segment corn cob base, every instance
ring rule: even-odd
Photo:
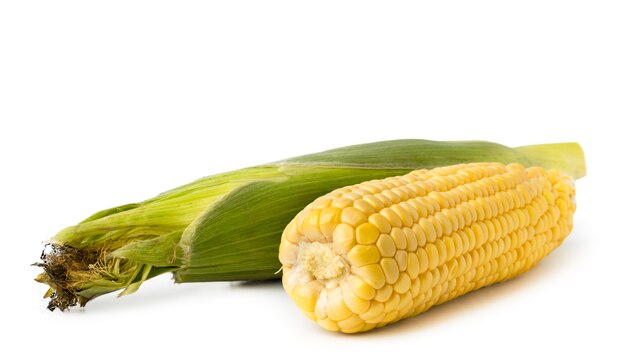
[[[407,175],[372,181],[339,189],[314,201],[291,221],[282,235],[279,257],[283,267],[283,285],[288,293],[307,316],[326,329],[348,333],[362,332],[419,314],[433,306],[488,285],[509,279],[527,271],[563,242],[571,230],[575,207],[573,178],[556,171],[535,167],[525,169],[521,164],[473,163],[412,172]]]

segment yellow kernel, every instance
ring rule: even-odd
[[[343,197],[336,197],[338,198],[334,198],[331,204],[331,206],[336,208],[343,209],[353,205],[353,200]]]
[[[491,205],[490,205],[488,201],[489,201],[488,197],[481,197],[476,200],[478,202],[484,213],[485,219],[489,219],[494,215],[494,211],[492,211]]]
[[[363,200],[368,203],[377,211],[379,211],[385,207],[385,204],[373,195],[367,195],[363,197]]]
[[[475,221],[481,221],[485,219],[485,209],[483,205],[477,200],[479,199],[475,199],[468,202],[469,206],[471,206],[472,210],[476,212],[476,217]]]
[[[393,204],[393,202],[390,198],[385,195],[381,193],[376,193],[378,194],[372,195],[383,203],[385,207],[389,206]]]
[[[392,284],[396,281],[399,275],[399,271],[397,262],[392,258],[383,258],[380,263],[381,266],[385,275],[386,281],[387,283]]]
[[[341,221],[341,210],[333,207],[327,207],[320,211],[319,222],[319,228],[320,230],[329,242],[332,238],[333,232],[336,227]]]
[[[316,303],[314,314],[315,314],[316,318],[320,319],[327,318],[328,316],[327,312],[328,304],[328,295],[329,291],[325,288],[322,288],[318,299]]]
[[[443,228],[441,224],[438,219],[433,216],[429,216],[428,219],[429,222],[431,222],[435,229],[436,234],[436,238],[438,238],[442,236],[443,234]]]
[[[452,259],[455,255],[455,249],[454,242],[452,238],[448,236],[447,236],[442,239],[442,240],[445,246],[446,252],[446,262]]]
[[[384,307],[384,312],[387,313],[391,312],[396,310],[398,305],[400,301],[400,295],[397,293],[393,293],[389,299],[385,302]]]
[[[385,276],[381,267],[379,264],[371,264],[356,268],[355,273],[364,280],[368,284],[376,289],[382,288],[385,284]]]
[[[407,268],[407,261],[408,255],[407,257],[407,252],[401,250],[396,252],[395,259],[398,264],[398,267],[401,272],[406,270]]]
[[[352,188],[352,192],[360,195],[360,198],[364,197],[364,196],[372,194],[371,193],[371,192],[363,188],[359,185],[355,185],[353,189]]]
[[[451,231],[453,230],[451,221],[441,212],[437,212],[434,217],[439,223],[442,226],[443,230],[443,235],[450,235]]]
[[[420,277],[419,278],[420,284],[420,289],[419,293],[423,293],[427,292],[431,288],[433,280],[433,276],[431,272],[426,272],[418,276]]]
[[[361,314],[367,311],[370,305],[370,301],[361,298],[356,295],[348,288],[343,288],[342,286],[342,291],[343,299],[348,309],[354,313]]]
[[[353,227],[347,224],[338,224],[333,233],[333,245],[335,250],[341,253],[347,253],[355,244],[355,231]]]
[[[394,285],[394,291],[400,293],[398,294],[402,294],[408,291],[411,285],[411,281],[409,277],[406,273],[401,273],[397,281]]]
[[[443,264],[438,268],[440,275],[439,283],[441,284],[443,282],[447,281],[448,276],[448,272],[449,272],[447,264]]]
[[[418,245],[416,236],[412,228],[405,227],[403,230],[406,236],[407,244],[407,248],[406,246],[407,251],[408,251],[412,252],[416,250]]]
[[[507,193],[513,201],[513,207],[517,209],[517,208],[521,208],[524,205],[522,199],[523,198],[521,192],[515,189],[512,189],[507,191]]]
[[[416,180],[405,186],[415,192],[416,196],[422,196],[426,195],[427,192],[421,184],[421,182]],[[411,177],[415,177],[415,175],[410,173]]]
[[[423,248],[426,243],[426,234],[424,231],[424,227],[423,229],[421,225],[418,224],[414,224],[412,229],[414,234],[415,232],[415,237],[417,240],[417,245],[419,248]]]
[[[468,200],[472,200],[475,198],[473,190],[471,189],[469,185],[469,180],[465,185],[461,185],[457,187],[457,189],[462,197],[463,202],[470,201]],[[455,206],[458,207],[460,206]]]
[[[466,229],[463,231],[467,232],[471,230],[472,234],[476,240],[476,245],[480,245],[479,246],[483,244],[487,241],[488,237],[489,231],[484,222],[479,222],[481,223],[476,223],[471,226],[471,228]],[[468,244],[468,248],[469,250],[469,246]]]
[[[469,253],[462,256],[466,259],[466,263],[470,269],[473,268],[477,267],[477,265],[485,263],[485,259],[484,250],[482,247],[475,250],[473,250]]]
[[[408,185],[404,185],[404,186],[399,187],[407,197],[406,199],[403,199],[403,201],[407,201],[409,199],[415,198],[417,195],[415,190],[411,189]],[[407,179],[403,179],[404,183],[409,184],[412,182],[408,177]]]
[[[391,257],[395,255],[396,249],[395,244],[391,236],[387,234],[381,234],[378,239],[376,243],[376,245],[378,248],[382,257]]]
[[[359,199],[354,202],[354,207],[362,212],[366,215],[370,215],[376,212],[376,209],[368,202],[363,199]]]
[[[411,294],[411,292],[406,292],[401,295],[400,296],[400,304],[398,304],[398,310],[400,313],[399,317],[402,318],[408,313],[411,311],[411,306],[413,306],[413,298]]]
[[[288,224],[283,233],[283,238],[284,238],[290,242],[296,244],[298,244],[302,236],[302,235],[298,230],[294,219]]]
[[[326,318],[320,319],[318,317],[317,324],[318,324],[323,328],[332,332],[335,332],[339,330],[339,327],[336,322],[330,319]]]
[[[362,195],[359,194],[354,192],[355,191],[351,191],[343,194],[342,197],[344,197],[352,200],[355,201],[362,198]]]
[[[493,250],[492,245],[491,243],[487,243],[481,248],[484,252],[484,255],[485,261],[490,261],[494,253]]]
[[[457,212],[461,214],[463,217],[465,225],[469,225],[477,220],[478,217],[476,211],[469,203],[465,202],[461,205],[456,207]]]
[[[425,250],[428,256],[428,257],[429,264],[427,269],[432,270],[438,266],[439,261],[439,257],[437,247],[433,244],[431,243],[426,245]]]
[[[404,229],[397,228],[393,228],[390,235],[391,235],[392,239],[393,239],[397,249],[406,249],[407,245],[406,236],[403,230]]]
[[[419,197],[407,201],[408,204],[414,209],[417,214],[419,218],[424,218],[428,216],[428,210],[422,203],[418,201]],[[417,218],[414,220],[416,221],[419,219]]]
[[[445,217],[449,220],[452,225],[452,230],[455,231],[463,227],[461,224],[465,225],[462,214],[460,213],[455,209],[449,209],[447,210],[443,210],[442,212]]]
[[[565,199],[559,197],[556,201],[555,203],[559,210],[560,214],[561,215],[568,216],[569,214],[569,208],[568,204],[565,200]]]
[[[398,205],[401,207],[409,214],[411,218],[411,224],[406,226],[409,227],[413,225],[419,218],[420,217],[416,209],[411,204],[407,202],[408,200],[404,201],[403,201]]]
[[[500,215],[504,213],[505,211],[505,207],[502,201],[500,200],[494,195],[495,196],[491,196],[491,200],[497,207],[496,206],[497,214],[495,215]]]
[[[464,257],[460,257],[460,258],[454,260],[458,260],[457,275],[457,277],[464,274],[470,266],[466,263],[466,259]]]
[[[433,225],[430,220],[426,218],[422,218],[419,220],[419,224],[425,233],[425,235],[427,243],[431,243],[435,241],[436,239],[436,233],[435,229]]]
[[[299,250],[298,245],[292,243],[285,239],[280,243],[279,250],[279,258],[280,262],[284,265],[291,265],[295,264]]]
[[[437,250],[438,258],[438,265],[440,265],[446,262],[447,260],[447,250],[445,244],[442,239],[438,239],[434,244]]]
[[[423,218],[427,218],[427,216],[432,215],[437,211],[438,211],[439,206],[437,205],[439,204],[435,205],[437,201],[431,198],[428,198],[428,196],[422,196],[424,197],[419,197],[414,200],[416,204],[412,204],[419,210],[418,205],[425,209],[426,213],[423,217]],[[420,215],[422,215],[421,212]]]
[[[346,193],[350,191],[350,187],[348,186],[345,187],[337,189],[328,195],[334,199],[337,198],[342,197],[343,193]]]
[[[376,294],[376,290],[373,288],[359,277],[354,275],[351,275],[347,278],[353,293],[359,297],[364,299],[369,300],[373,299]]]
[[[419,291],[421,286],[420,282],[419,277],[414,277],[416,278],[412,279],[410,290],[411,293],[414,298],[418,296],[419,295]],[[413,302],[416,304],[419,302]]]
[[[380,254],[376,246],[368,245],[355,245],[347,254],[349,262],[354,266],[360,267],[366,265],[376,263],[380,260]]]
[[[428,255],[424,248],[419,248],[416,252],[419,264],[419,274],[421,274],[425,272],[428,268],[429,263],[428,256]]]
[[[372,180],[374,181],[370,181],[362,183],[357,185],[359,188],[364,190],[368,192],[368,194],[364,194],[364,196],[370,194],[375,194],[380,192],[380,190],[377,186],[376,184],[377,180]]]
[[[487,235],[487,240],[490,242],[494,240],[496,236],[496,228],[492,220],[490,219],[484,221],[484,225],[486,226],[488,230]],[[470,246],[470,250],[474,248]],[[471,243],[471,238],[470,241]]]
[[[384,317],[384,304],[380,302],[372,301],[369,309],[364,313],[359,315],[359,317],[368,323],[377,323],[381,321]]]
[[[392,203],[390,204],[396,204],[403,200],[401,198],[401,197],[393,191],[390,189],[385,190],[381,191],[381,194],[388,198]]]
[[[444,194],[444,193],[438,191],[434,191],[430,193],[429,192],[429,196],[435,199],[439,205],[443,208],[449,208],[450,206],[449,201]]]
[[[449,278],[453,280],[454,279],[458,276],[459,268],[459,262],[456,260],[458,259],[452,259],[446,264],[449,272]]]
[[[406,183],[401,177],[399,180],[400,185],[393,188],[390,190],[400,197],[400,201],[396,202],[399,204],[402,201],[406,201],[409,197],[408,193],[403,189],[405,183]]]
[[[531,192],[531,185],[529,181],[525,181],[525,182],[517,186],[516,185],[516,190],[520,193],[521,193],[522,202],[522,206],[527,204],[531,202],[532,198],[534,197],[532,193]]]
[[[340,288],[336,288],[330,291],[329,291],[325,301],[325,311],[328,317],[334,321],[338,321],[349,318],[353,314],[349,308],[345,304]],[[318,301],[318,307],[322,303],[323,298],[320,298],[320,301]]]
[[[380,213],[376,213],[374,214],[369,216],[368,221],[376,227],[380,232],[381,233],[390,233],[391,229],[391,225],[387,219],[382,215]]]
[[[504,203],[506,212],[507,211],[509,211],[515,208],[515,201],[509,192],[509,190],[506,190],[501,192],[496,196]]]
[[[455,207],[459,206],[462,202],[467,201],[467,197],[466,196],[460,189],[456,188],[453,189],[447,192],[449,193],[451,204],[452,205],[451,209],[455,209]]]
[[[348,207],[343,209],[341,218],[343,223],[346,223],[356,227],[363,223],[367,221],[367,217],[364,213],[357,209],[353,207]]]
[[[433,275],[432,287],[434,287],[439,284],[440,278],[440,273],[438,268],[436,268],[429,272]]]
[[[511,216],[516,215],[513,213],[508,213],[498,216],[498,219],[500,223],[502,230],[502,234],[503,236],[507,235],[517,228],[515,228],[515,225],[514,218]]]
[[[496,229],[496,239],[499,239],[508,234],[509,223],[506,219],[505,215],[500,215],[497,217],[492,219],[493,224]]]
[[[456,232],[454,232],[450,237],[452,240],[454,244],[454,257],[459,257],[463,252],[463,244],[461,236]]]
[[[410,213],[404,209],[404,208],[397,204],[395,205],[390,206],[390,209],[394,211],[400,218],[402,225],[407,226],[412,226],[414,223],[413,219]]]
[[[457,232],[461,237],[463,247],[462,248],[462,254],[463,254],[470,250],[470,240],[467,235],[468,230],[469,231],[474,231],[473,227],[472,229],[466,229],[462,231]],[[482,229],[478,226],[476,226],[476,229],[482,233],[483,233],[483,229]],[[476,238],[476,234],[474,232],[474,234]]]
[[[397,320],[398,315],[398,311],[393,311],[391,312],[386,314],[384,318],[383,319],[381,324],[384,324]]]
[[[442,286],[440,285],[436,285],[432,290],[432,294],[430,298],[432,303],[435,304],[435,303],[439,298],[441,294],[442,288]]]
[[[386,284],[385,286],[378,290],[374,299],[379,302],[384,302],[388,300],[391,296],[393,292],[393,288],[390,284]]]
[[[293,288],[291,295],[297,305],[302,309],[307,312],[314,312],[315,306],[320,293],[323,286],[317,281],[310,281],[309,283],[297,285]]]
[[[469,242],[469,250],[473,250],[476,246],[478,239],[475,235],[473,231],[473,229],[469,228],[462,231],[460,232],[465,234]]]
[[[368,332],[376,327],[379,324],[371,323],[365,323],[365,325],[360,328],[357,332]],[[379,318],[382,320],[383,320],[384,317]]]
[[[364,321],[357,316],[355,315],[354,315],[344,320],[337,322],[338,325],[342,332],[351,333],[358,332],[364,324]]]
[[[407,267],[407,271],[411,279],[415,279],[419,273],[419,263],[417,255],[414,253],[408,253]]]
[[[356,237],[357,243],[362,244],[374,244],[377,240],[379,236],[379,232],[377,228],[373,224],[369,223],[362,223],[356,230]]]
[[[381,215],[385,217],[390,224],[394,227],[402,227],[402,221],[398,214],[391,209],[389,208],[385,208],[380,211]]]

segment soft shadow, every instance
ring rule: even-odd
[[[74,314],[125,313],[147,308],[158,309],[166,304],[182,303],[185,299],[206,297],[212,293],[207,288],[215,288],[215,284],[209,283],[179,284],[174,283],[171,274],[164,274],[147,281],[138,289],[135,293],[120,297],[119,291],[104,295],[88,302],[85,307],[73,308],[68,311],[62,312],[69,315]]]
[[[271,288],[282,287],[281,279],[258,280],[240,281],[230,282],[231,287],[254,288],[263,288],[261,289]]]
[[[175,284],[170,274],[163,274],[145,282],[136,293],[119,297],[119,291],[99,297],[87,303],[85,307],[76,307],[62,313],[69,315],[74,314],[93,314],[118,312],[122,313],[143,308],[149,308],[158,309],[166,304],[171,305],[193,299],[209,299],[212,293],[218,290],[231,287],[261,290],[282,288],[281,279],[267,280],[244,281],[228,282],[221,281]]]

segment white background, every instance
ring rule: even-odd
[[[221,350],[301,354],[366,353],[559,353],[572,351],[623,352],[624,293],[624,130],[614,122],[626,118],[626,14],[624,1],[339,1],[76,1],[3,1],[0,5],[0,151],[1,325],[0,354],[16,348],[24,354],[118,353],[211,354]],[[250,284],[226,283],[173,285],[168,275],[147,282],[137,294],[118,299],[112,294],[91,302],[86,309],[51,313],[45,309],[44,286],[32,282],[43,240],[98,210],[129,202],[137,202],[201,176],[345,145],[395,138],[482,139],[513,145],[578,140],[586,151],[589,175],[577,183],[578,203],[574,231],[566,242],[535,269],[512,281],[475,292],[407,321],[362,335],[348,336],[326,332],[304,317],[277,283]]]

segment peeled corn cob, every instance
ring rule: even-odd
[[[436,305],[482,287],[514,277],[528,270],[563,242],[571,230],[575,207],[573,178],[556,170],[548,170],[538,167],[525,168],[517,163],[471,163],[410,172],[405,175],[370,181],[338,189],[313,201],[292,220],[283,232],[278,256],[283,266],[283,284],[286,291],[304,313],[325,329],[347,333],[363,332],[416,315]]]

